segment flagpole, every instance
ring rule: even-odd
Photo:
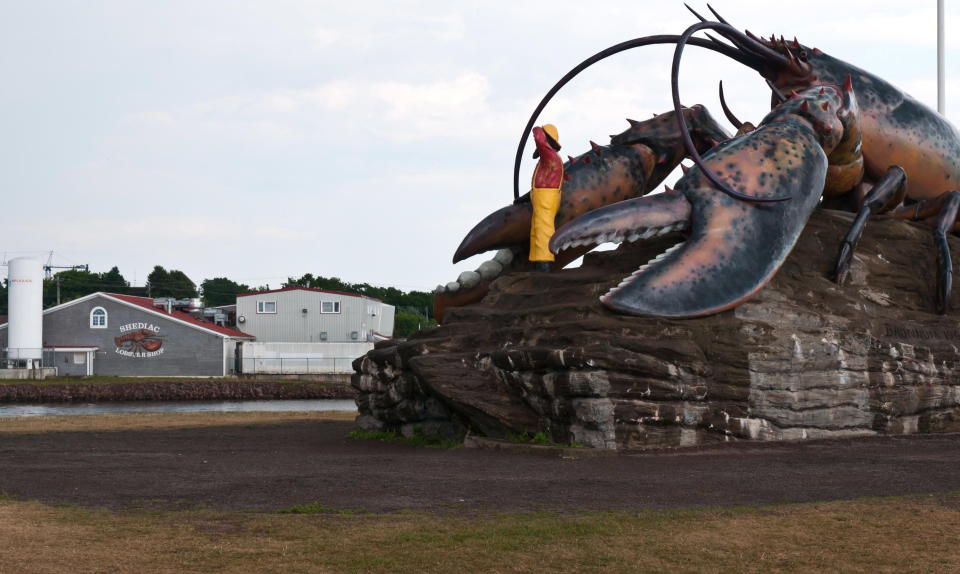
[[[944,28],[944,0],[938,0],[937,7],[937,16],[938,20],[937,33],[937,63],[938,67],[937,71],[938,91],[938,111],[941,115],[945,115],[945,81],[944,48],[945,39]]]

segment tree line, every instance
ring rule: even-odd
[[[268,289],[262,286],[255,288],[223,278],[206,279],[198,286],[182,271],[174,269],[166,269],[160,265],[154,267],[143,286],[132,286],[115,265],[108,271],[99,273],[81,269],[71,269],[58,272],[51,278],[43,280],[43,305],[45,309],[97,292],[106,292],[155,298],[160,297],[171,297],[179,299],[201,297],[206,307],[233,304],[237,294]],[[0,315],[8,315],[7,280],[0,283]]]
[[[146,297],[201,298],[206,307],[235,304],[237,294],[268,290],[268,286],[253,287],[222,277],[204,279],[198,287],[182,270],[168,269],[158,265],[149,273],[145,286],[132,286],[115,265],[109,271],[100,273],[79,269],[62,270],[43,282],[43,307],[48,308],[100,291]],[[432,293],[420,291],[403,291],[393,287],[379,287],[364,283],[350,283],[335,277],[316,276],[308,273],[299,278],[288,278],[283,287],[303,287],[357,294],[375,298],[395,307],[395,337],[406,337],[420,329],[436,325],[432,312]],[[8,315],[7,285],[5,280],[0,286],[0,315]]]

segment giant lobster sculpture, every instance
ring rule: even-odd
[[[676,43],[672,79],[674,110],[644,122],[630,121],[630,129],[612,137],[609,147],[593,144],[587,153],[569,158],[555,237],[550,241],[560,267],[603,242],[635,241],[680,230],[687,239],[643,266],[600,298],[602,303],[615,311],[645,316],[696,317],[732,308],[756,293],[773,277],[796,243],[812,211],[819,206],[856,210],[857,215],[839,251],[834,279],[842,285],[867,219],[877,213],[924,222],[933,228],[938,264],[936,311],[944,314],[952,287],[952,260],[945,234],[958,230],[957,216],[960,199],[960,133],[940,115],[877,77],[814,48],[780,38],[762,39],[731,27],[711,6],[716,22],[691,11],[701,20],[679,36],[651,36],[619,44],[586,60],[561,80],[545,97],[527,124],[516,156],[515,183],[526,137],[541,110],[561,86],[592,63],[622,50],[651,44]],[[681,107],[677,79],[683,49],[688,43],[727,55],[759,72],[771,87],[772,110],[756,128],[738,121],[720,98],[727,116],[739,132],[731,138],[702,106]],[[523,269],[522,250],[529,233],[531,206],[522,199],[486,217],[468,233],[454,255],[454,262],[484,251],[501,249],[494,259],[435,292],[435,310],[441,319],[445,308],[479,300],[494,277],[508,269]],[[694,161],[674,189],[648,196],[685,157]],[[727,41],[695,38],[695,32],[710,29]]]

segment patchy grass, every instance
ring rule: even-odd
[[[80,415],[45,417],[22,417],[0,418],[0,435],[7,433],[37,433],[74,431],[79,432],[154,429],[192,428],[220,426],[278,424],[291,422],[344,421],[354,421],[357,413],[348,411],[321,411],[299,412],[289,412],[207,412],[185,413],[147,413]]]
[[[365,514],[368,512],[363,509],[338,509],[325,506],[319,503],[310,503],[312,504],[299,505],[277,511],[280,514],[330,514],[345,515]]]
[[[486,515],[398,513],[385,515],[329,513],[297,514],[191,511],[169,512],[118,512],[72,507],[50,507],[31,502],[0,501],[0,539],[4,540],[2,569],[14,572],[283,572],[727,572],[960,572],[960,497],[956,494],[728,509],[632,511],[559,515],[551,513]]]
[[[547,446],[551,446],[565,448],[587,448],[583,445],[578,443],[554,443],[546,433],[541,432],[531,435],[525,431],[522,433],[512,433],[507,436],[507,440],[511,442]]]
[[[444,449],[460,448],[464,445],[462,440],[457,440],[425,435],[418,428],[413,437],[406,437],[394,432],[372,431],[366,431],[357,429],[349,433],[348,437],[353,439],[368,440],[378,440],[388,442],[402,443],[420,447]]]

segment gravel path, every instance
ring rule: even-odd
[[[314,502],[333,508],[379,512],[406,509],[448,512],[454,509],[485,511],[557,510],[562,511],[783,503],[960,490],[960,435],[932,435],[776,444],[737,443],[705,448],[569,460],[540,454],[504,452],[473,449],[437,450],[344,437],[354,426],[349,422],[297,422],[269,425],[101,432],[62,432],[0,435],[0,493],[47,503],[122,508],[137,507],[171,509],[204,506],[219,509],[277,509]]]

